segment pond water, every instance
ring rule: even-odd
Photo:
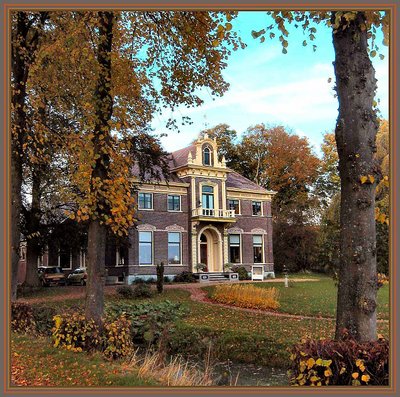
[[[286,369],[280,368],[269,367],[253,364],[235,363],[228,361],[221,363],[216,363],[213,366],[213,375],[216,385],[225,386],[289,386],[289,383]]]

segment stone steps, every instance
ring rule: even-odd
[[[229,274],[227,273],[221,273],[216,272],[212,273],[199,273],[199,281],[202,282],[230,282]]]

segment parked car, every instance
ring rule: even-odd
[[[46,267],[42,266],[38,268],[39,278],[41,282],[42,286],[59,285],[66,285],[66,278],[64,273],[63,272],[61,267],[52,266]]]
[[[75,284],[86,285],[87,275],[86,268],[76,268],[72,273],[68,275],[67,280],[67,284]]]

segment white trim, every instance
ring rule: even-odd
[[[123,256],[121,258],[121,252],[120,247],[116,247],[116,262],[115,267],[120,267],[125,266],[125,260]],[[120,262],[121,260],[121,264]]]
[[[182,232],[180,231],[168,231],[167,242],[167,266],[181,266],[183,265],[182,261],[183,249],[182,244],[183,246]],[[169,234],[172,233],[178,233],[179,235],[179,240],[180,262],[178,263],[169,263],[169,243],[170,245],[169,238]]]
[[[167,194],[167,212],[183,212],[182,209],[182,196],[179,194]],[[177,210],[170,210],[168,207],[168,200],[169,196],[178,196],[179,198],[179,208],[181,209]]]
[[[227,202],[228,209],[232,209],[229,206],[229,202],[230,200],[234,200],[238,201],[239,205],[239,213],[236,213],[235,211],[235,216],[238,215],[242,215],[241,210],[241,202],[240,198],[227,197],[226,200],[226,204]]]
[[[73,250],[69,249],[69,267],[62,267],[63,270],[72,270],[72,251]],[[58,267],[61,267],[61,262],[60,249],[58,249]]]
[[[251,203],[252,203],[251,206],[251,213],[253,217],[262,217],[264,216],[263,205],[263,201],[261,200],[252,200]],[[259,215],[254,215],[253,212],[253,203],[256,203],[254,202],[260,203],[261,207],[261,214]]]
[[[154,266],[154,251],[155,247],[154,240],[154,232],[151,230],[139,230],[138,233],[138,265],[141,266]],[[151,249],[152,259],[151,257],[152,262],[151,264],[147,263],[143,264],[140,263],[140,233],[142,232],[147,232],[151,233]]]
[[[257,262],[256,264],[254,261],[254,239],[252,238],[253,257],[253,264],[258,265],[265,264],[265,260],[264,243],[264,234],[252,234],[253,238],[255,236],[259,236],[261,237],[262,245],[261,244],[262,252],[261,250],[262,255],[261,262],[259,263]]]
[[[79,258],[79,267],[81,268],[85,268],[86,266],[86,252],[82,249],[80,249]]]
[[[199,264],[200,262],[200,241],[201,235],[209,229],[213,230],[217,235],[217,247],[212,247],[212,251],[214,255],[213,261],[215,258],[215,250],[218,250],[217,254],[220,262],[221,264],[221,270],[215,270],[215,263],[213,263],[213,267],[214,267],[213,271],[223,271],[223,239],[219,230],[214,226],[210,224],[206,226],[205,226],[198,232],[197,237],[197,261],[194,265],[194,268],[198,262]],[[215,244],[215,240],[213,237],[213,241]],[[209,245],[209,241],[207,241],[207,245]],[[208,268],[210,266],[209,262],[208,264]]]
[[[242,265],[243,263],[243,248],[242,233],[228,233],[228,262],[231,263],[236,266],[237,265]],[[230,240],[229,236],[231,236],[232,235],[238,235],[239,237],[239,251],[240,261],[239,263],[235,263],[230,261]]]
[[[154,211],[154,201],[153,192],[139,191],[138,194],[138,210],[145,211]],[[144,208],[140,207],[140,194],[147,194],[151,195],[151,208]]]

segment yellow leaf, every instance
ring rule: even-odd
[[[326,377],[328,377],[332,375],[332,373],[330,369],[328,369],[324,371],[325,378]]]
[[[356,372],[352,374],[353,379],[357,379],[359,377],[359,373]]]
[[[316,364],[319,366],[323,365],[322,364],[322,359],[320,358],[316,360]]]
[[[370,376],[368,375],[364,375],[366,374],[362,375],[361,380],[367,383],[368,383],[369,379],[370,381]]]
[[[360,179],[361,183],[363,184],[369,179],[365,176],[361,176]]]
[[[315,362],[316,361],[312,358],[309,358],[306,363],[308,367],[308,369],[312,368],[314,366]]]
[[[363,361],[361,359],[357,359],[356,362],[356,366],[359,367],[363,364]]]
[[[374,183],[375,179],[373,175],[368,175],[369,180],[371,184]]]
[[[339,374],[343,374],[346,370],[346,368],[344,367],[342,367],[339,373]]]

